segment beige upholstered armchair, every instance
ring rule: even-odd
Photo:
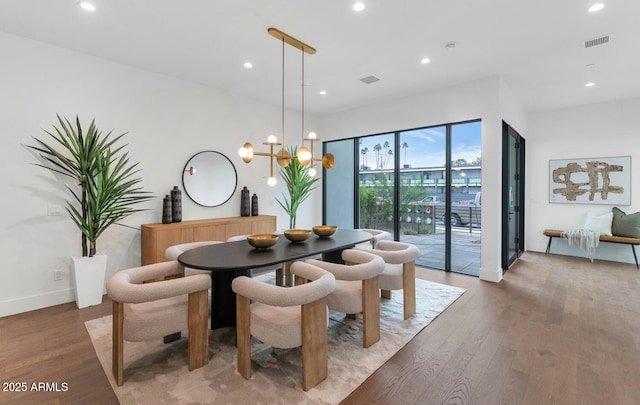
[[[305,262],[312,264],[332,273],[336,279],[336,288],[327,298],[327,302],[330,309],[348,314],[354,314],[362,313],[363,331],[363,347],[368,347],[380,340],[380,312],[379,289],[379,276],[384,269],[384,261],[378,256],[356,249],[350,249],[342,251],[342,258],[347,263],[354,263],[350,265],[331,263],[312,259]]]
[[[189,250],[200,247],[214,244],[223,243],[222,241],[199,241],[197,242],[190,242],[171,246],[165,249],[165,256],[167,260],[172,261],[177,261],[178,257],[183,253]],[[202,270],[185,267],[184,270],[184,275],[189,276],[197,274],[202,274],[207,275],[211,278],[211,272],[207,270]],[[208,296],[211,297],[212,294],[211,287],[208,292]]]
[[[252,335],[258,339],[272,346],[285,349],[302,346],[302,360],[303,368],[302,387],[306,391],[312,388],[325,379],[328,374],[328,358],[327,331],[328,319],[326,297],[335,287],[335,279],[333,275],[304,262],[294,262],[290,270],[299,278],[312,281],[293,287],[283,287],[265,283],[243,276],[235,278],[232,283],[232,289],[237,295],[237,370],[244,378],[249,379],[251,374],[251,353],[250,340]]]
[[[393,239],[390,233],[386,231],[379,230],[373,229],[366,229],[362,228],[364,229],[357,229],[363,231],[364,231],[372,235],[372,239],[369,241],[371,248],[375,248],[378,242],[382,240],[393,240]],[[366,244],[362,244],[364,245],[359,245],[359,247],[363,247],[368,245]]]
[[[120,271],[111,277],[107,284],[107,292],[113,303],[113,342],[112,371],[118,387],[123,384],[123,341],[141,341],[170,336],[178,336],[183,329],[188,331],[189,371],[193,370],[208,364],[208,302],[207,291],[211,285],[210,275],[196,275],[162,280],[167,277],[182,273],[182,267],[177,261],[169,261]],[[144,283],[148,280],[161,280],[153,282]]]
[[[214,244],[223,243],[222,241],[201,241],[197,242],[191,242],[175,245],[168,247],[165,251],[165,256],[167,260],[172,261],[176,261],[180,255],[186,251],[199,247],[210,245]],[[200,270],[195,269],[185,268],[185,275],[200,274],[210,274],[210,271]]]
[[[184,252],[195,248],[214,244],[223,243],[222,241],[200,241],[198,242],[191,242],[175,245],[168,247],[165,251],[165,256],[167,260],[172,261],[177,260],[178,257]]]
[[[415,314],[416,310],[415,275],[415,260],[420,254],[418,248],[414,245],[406,243],[386,240],[381,240],[376,244],[376,248],[365,251],[382,257],[385,262],[385,268],[383,272],[380,276],[380,287],[382,291],[381,297],[391,299],[391,290],[403,290],[403,297],[404,319],[407,319]]]

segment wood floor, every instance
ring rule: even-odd
[[[500,284],[480,281],[476,278],[417,268],[418,275],[429,280],[466,288],[467,292],[396,355],[344,400],[346,404],[640,404],[640,272],[632,264],[623,264],[535,253],[526,253],[506,274]],[[0,392],[0,404],[113,404],[117,400],[97,359],[83,321],[110,314],[111,303],[106,299],[101,306],[78,310],[72,303],[0,319],[0,383],[27,382],[52,382],[68,384],[68,390],[59,392]]]

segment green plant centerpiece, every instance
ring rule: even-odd
[[[34,163],[39,166],[68,178],[72,184],[64,183],[70,194],[66,208],[71,218],[82,234],[81,248],[83,257],[95,258],[97,240],[110,226],[143,209],[136,209],[135,205],[154,198],[151,194],[140,187],[142,179],[135,176],[139,172],[138,163],[130,163],[128,153],[123,150],[127,145],[119,142],[126,133],[112,137],[112,131],[105,135],[96,127],[94,119],[85,132],[77,116],[74,125],[67,119],[57,115],[59,126],[53,125],[53,131],[43,130],[50,137],[49,142],[34,137],[36,144],[26,146],[40,155],[43,163]],[[77,283],[85,277],[79,274],[75,269],[76,294],[79,307],[94,305],[94,299],[90,305],[81,305],[78,294],[82,293]],[[104,268],[99,288],[100,302],[104,283]],[[102,266],[106,268],[106,255]],[[74,258],[75,265],[79,262]]]
[[[316,187],[314,185],[318,180],[318,178],[310,176],[307,171],[307,167],[303,165],[296,158],[292,158],[286,167],[280,169],[281,176],[287,187],[289,198],[283,193],[283,201],[276,199],[276,200],[288,215],[290,220],[289,229],[295,229],[296,223],[296,217],[297,211],[301,203],[305,201]],[[297,156],[297,147],[289,147],[288,152],[290,156]]]

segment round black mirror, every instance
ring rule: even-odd
[[[191,200],[200,205],[208,207],[215,207],[223,204],[231,198],[237,186],[237,173],[234,165],[225,155],[215,151],[204,151],[196,154],[185,164],[183,175],[183,188]]]

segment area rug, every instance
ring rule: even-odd
[[[170,344],[159,342],[124,342],[124,386],[116,387],[111,370],[111,337],[112,317],[108,316],[85,323],[98,357],[121,404],[337,404],[349,394],[459,297],[464,293],[464,289],[416,279],[417,313],[408,320],[403,320],[402,291],[394,291],[391,300],[381,299],[381,340],[367,349],[362,348],[361,317],[347,318],[341,313],[330,312],[329,333],[329,377],[307,392],[301,390],[302,370],[300,349],[281,350],[269,347],[258,341],[252,342],[252,379],[246,380],[236,372],[235,328],[223,328],[211,331],[209,341],[210,363],[205,367],[189,372],[187,366],[187,343],[185,337]]]

